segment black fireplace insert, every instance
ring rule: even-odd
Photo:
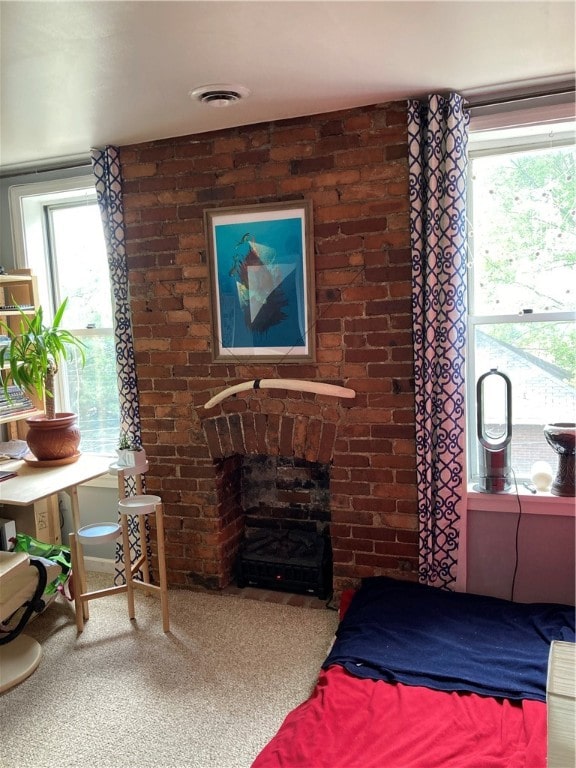
[[[250,586],[312,595],[325,600],[332,592],[332,561],[330,543],[327,535],[316,531],[274,529],[253,527],[246,529],[245,536],[240,546],[237,564],[237,583],[239,587]]]

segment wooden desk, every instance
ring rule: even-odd
[[[0,504],[11,505],[22,507],[30,505],[64,491],[70,496],[72,515],[75,531],[81,526],[80,519],[77,487],[83,483],[108,473],[112,458],[95,454],[83,453],[75,463],[56,467],[41,467],[31,466],[22,460],[7,461],[0,464],[0,469],[16,472],[17,477],[0,482]]]

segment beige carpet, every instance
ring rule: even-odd
[[[41,641],[44,654],[38,670],[27,680],[0,696],[0,765],[12,768],[248,768],[264,744],[273,736],[288,711],[309,696],[337,625],[337,612],[268,603],[217,594],[170,590],[171,632],[162,633],[159,601],[136,593],[136,622],[128,621],[124,594],[90,602],[90,618],[82,635],[76,636],[73,607],[60,598],[26,627],[26,633]],[[99,588],[103,576],[93,577]]]

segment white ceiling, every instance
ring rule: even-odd
[[[91,146],[121,145],[418,96],[434,91],[458,90],[466,95],[512,90],[528,85],[544,86],[573,76],[575,65],[575,3],[560,0],[500,2],[390,0],[324,0],[319,2],[272,0],[250,2],[222,0],[194,1],[51,1],[0,0],[1,53],[0,165],[11,166],[86,154]],[[251,90],[250,97],[224,110],[208,107],[190,99],[188,92],[199,85],[240,84]]]

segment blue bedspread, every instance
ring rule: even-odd
[[[447,691],[468,691],[496,697],[545,701],[548,656],[551,640],[575,641],[575,609],[571,606],[541,603],[523,604],[491,597],[450,592],[418,584],[381,577],[363,579],[362,587],[355,595],[338,629],[335,643],[323,666],[340,665],[356,676],[398,682]]]

